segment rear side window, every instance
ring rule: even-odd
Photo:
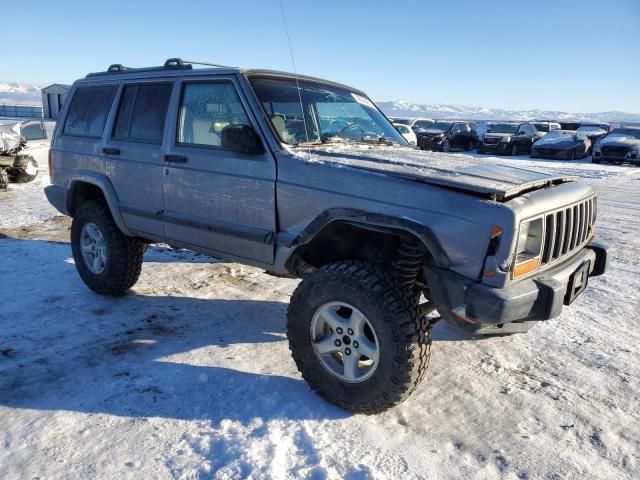
[[[231,82],[216,82],[214,83],[189,83],[184,86],[179,113],[177,133],[177,143],[214,147],[220,147],[222,131],[226,126],[240,124],[251,125],[241,102],[235,87]]]
[[[64,130],[64,134],[68,135],[97,138],[101,137],[105,126],[107,116],[116,90],[116,86],[98,86],[94,87],[81,87],[77,89],[71,102],[65,123]]]
[[[162,143],[166,115],[172,89],[172,84],[154,84],[152,85],[131,85],[124,88],[113,133],[114,139],[137,141],[151,143]]]

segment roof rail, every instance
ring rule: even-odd
[[[157,71],[168,70],[191,69],[194,67],[189,63],[185,63],[181,58],[168,58],[162,66],[139,68],[135,68],[127,67],[121,64],[111,64],[106,71],[90,73],[86,75],[87,78],[92,77],[115,74],[139,72]]]

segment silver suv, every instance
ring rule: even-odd
[[[133,69],[113,64],[107,71],[88,75],[73,85],[53,137],[50,155],[51,186],[46,189],[47,198],[59,211],[73,217],[71,236],[73,254],[80,277],[95,293],[121,295],[137,282],[147,243],[162,242],[303,279],[291,298],[287,316],[287,333],[293,357],[303,377],[324,398],[352,412],[378,413],[406,399],[423,379],[429,362],[431,311],[458,329],[481,334],[521,333],[537,323],[555,317],[585,289],[588,278],[606,272],[607,250],[593,241],[597,204],[594,189],[572,177],[547,175],[459,156],[415,151],[363,92],[333,82],[279,72],[221,67],[196,69],[178,59],[170,59],[161,67]]]

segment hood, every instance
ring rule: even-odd
[[[535,147],[551,147],[560,148],[573,146],[576,142],[574,137],[570,136],[561,136],[559,137],[551,137],[553,138],[544,137],[536,141],[534,144]]]
[[[445,130],[437,129],[420,129],[415,133],[422,135],[435,135],[442,134],[446,131]]]
[[[484,134],[484,137],[491,137],[502,138],[514,136],[516,134],[504,133],[489,133],[489,132]]]
[[[485,159],[481,161],[473,157],[459,154],[447,154],[422,151],[404,147],[370,146],[359,145],[353,146],[341,146],[306,150],[300,149],[295,151],[295,155],[308,162],[319,163],[340,168],[346,167],[376,172],[445,187],[501,201],[507,200],[524,192],[560,183],[577,180],[577,177],[562,175],[551,176],[541,172],[509,166]]]
[[[600,139],[598,143],[599,146],[610,145],[620,145],[636,147],[640,146],[640,139],[636,138],[632,136],[618,135],[609,135]]]

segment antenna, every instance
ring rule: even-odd
[[[294,58],[293,50],[286,19],[283,1],[281,0],[280,4],[285,30],[288,41],[291,59],[294,72],[301,110],[303,123],[305,131],[306,142],[309,143],[309,134],[306,122],[305,114],[304,109],[298,75]]]

